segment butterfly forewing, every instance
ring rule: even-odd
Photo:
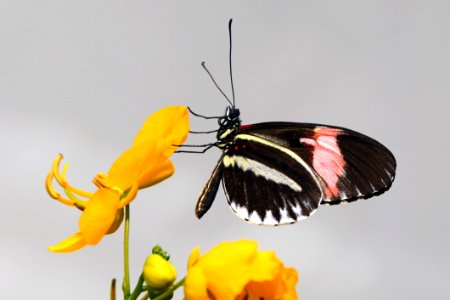
[[[351,201],[362,198],[368,198],[386,191],[391,185],[395,175],[396,162],[391,152],[381,144],[373,139],[357,132],[345,128],[314,124],[303,123],[269,122],[250,125],[240,127],[240,134],[251,135],[288,149],[299,156],[315,174],[316,181],[320,183],[322,194],[321,204],[335,204],[345,201]],[[291,172],[305,167],[303,165],[290,164],[284,166]]]
[[[345,173],[339,179],[337,186],[340,191],[340,195],[329,196],[324,199],[324,204],[337,204],[342,201],[353,201],[362,198],[368,198],[380,194],[389,189],[394,179],[395,175],[396,162],[394,157],[389,150],[374,140],[364,136],[351,134],[346,133],[338,136],[337,141],[345,161]]]
[[[223,168],[223,184],[229,204],[234,212],[240,217],[251,223],[259,224],[272,225],[292,223],[309,216],[317,209],[322,197],[320,185],[315,176],[314,172],[302,158],[289,149],[281,145],[260,137],[248,134],[237,134],[234,139],[234,143],[226,150],[222,160]]]
[[[224,155],[222,155],[215,167],[198,200],[196,206],[195,211],[196,217],[200,218],[208,211],[212,204],[215,198],[221,181],[223,176],[223,165],[222,160]]]

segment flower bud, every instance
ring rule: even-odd
[[[158,254],[152,254],[147,257],[144,266],[143,271],[144,279],[148,286],[153,289],[158,290],[164,290],[168,288],[175,280],[177,275],[175,267],[169,262],[160,255]]]

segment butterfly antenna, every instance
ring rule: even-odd
[[[232,106],[234,109],[235,105],[235,94],[233,81],[232,66],[232,32],[231,28],[232,24],[232,19],[230,19],[229,22],[229,61],[230,77],[231,81],[232,97],[233,101]]]
[[[231,105],[233,105],[229,99],[219,86],[215,80],[211,73],[207,68],[204,61],[201,64],[204,69],[208,74],[216,87],[226,99],[229,103]]]

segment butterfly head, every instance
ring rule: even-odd
[[[218,140],[222,140],[226,138],[230,133],[235,132],[240,125],[241,121],[239,117],[240,113],[239,109],[238,109],[233,106],[228,106],[223,116],[218,119],[219,129],[217,134],[217,138]]]

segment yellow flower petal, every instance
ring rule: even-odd
[[[141,175],[142,169],[146,167],[146,163],[147,164],[151,162],[151,154],[147,155],[146,149],[136,148],[130,148],[122,153],[114,162],[111,167],[108,173],[109,183],[112,186],[116,186],[120,188],[124,191],[131,187],[132,183],[138,179]]]
[[[252,269],[251,274],[252,272],[251,281],[265,281],[273,279],[275,274],[279,273],[282,267],[282,262],[278,259],[273,251],[259,251],[255,257],[252,265]]]
[[[293,268],[286,268],[284,271],[282,281],[284,281],[287,290],[283,295],[281,299],[284,300],[297,300],[298,298],[297,292],[295,287],[298,281],[298,271]]]
[[[138,145],[126,151],[115,161],[108,174],[109,176],[109,181],[111,185],[120,187],[121,189],[126,190],[130,187],[133,182],[137,182],[140,189],[145,188],[158,183],[171,176],[174,172],[174,168],[173,163],[162,155],[162,152],[157,152],[155,148],[150,145]]]
[[[186,276],[184,288],[185,298],[189,300],[189,299],[202,300],[208,300],[212,299],[208,296],[207,289],[207,280],[201,269],[196,267],[192,267],[189,271],[188,275]]]
[[[171,145],[179,145],[183,143],[187,136],[189,129],[189,114],[187,108],[184,106],[168,106],[152,114],[144,123],[141,129],[134,140],[133,145],[136,145],[150,141],[157,140],[160,145],[165,148],[164,150],[164,154],[167,158],[177,149]]]
[[[188,272],[185,283],[185,299],[190,300],[210,299],[237,300],[247,299],[252,300],[268,299],[275,300],[287,300],[296,299],[295,287],[297,280],[295,269],[285,268],[273,251],[258,251],[256,242],[245,240],[221,243],[201,257],[199,253],[199,248],[195,248],[190,255],[188,263]]]
[[[108,231],[115,220],[120,199],[120,195],[115,191],[107,189],[99,189],[88,203],[80,218],[79,222],[80,230],[87,244],[92,245],[96,245]]]
[[[77,231],[77,233],[62,241],[55,245],[48,247],[48,250],[53,252],[66,253],[72,252],[78,250],[83,247],[87,245],[81,233]]]
[[[196,264],[200,257],[200,247],[195,247],[191,252],[191,253],[188,259],[188,268],[192,267]]]
[[[255,282],[250,282],[246,288],[248,300],[270,299],[279,300],[294,300],[298,299],[296,291],[295,286],[298,280],[298,274],[296,270],[292,268],[282,268],[275,278],[269,281]]]
[[[124,218],[124,210],[123,208],[118,210],[117,211],[116,215],[112,224],[108,230],[106,234],[111,234],[118,230]]]
[[[253,278],[260,279],[271,279],[275,277],[279,264],[275,256],[268,252],[259,253],[257,249],[257,243],[253,241],[242,240],[235,242],[228,242],[222,243],[210,250],[209,252],[197,259],[197,262],[192,264],[194,258],[190,259],[191,266],[188,272],[188,278],[192,268],[197,268],[203,275],[207,280],[207,290],[217,299],[234,299],[240,295],[246,286]],[[195,290],[195,288],[185,284],[188,289]],[[191,294],[200,293],[200,290]],[[186,299],[198,299],[189,297]],[[195,255],[193,251],[192,257]]]
[[[170,106],[162,109],[152,114],[144,123],[136,137],[131,148],[122,153],[120,157],[113,163],[108,173],[111,185],[117,186],[124,190],[128,189],[133,181],[138,181],[139,188],[144,188],[155,184],[171,176],[174,171],[173,164],[167,158],[177,149],[173,145],[183,144],[189,131],[188,114],[187,108],[183,106]]]
[[[175,169],[173,163],[168,159],[160,164],[154,164],[149,166],[141,176],[138,180],[138,184],[140,188],[148,187],[158,183],[170,177],[174,173]]]

